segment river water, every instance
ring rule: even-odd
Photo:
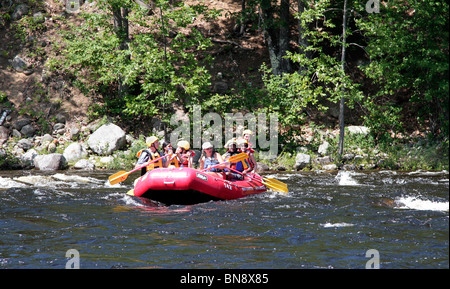
[[[89,172],[72,171],[50,172],[24,171],[0,171],[0,268],[64,268],[76,255],[65,255],[71,248],[78,252],[77,260],[80,268],[174,268],[185,269],[208,268],[250,268],[254,269],[283,268],[363,268],[370,267],[391,268],[449,268],[449,172],[411,172],[381,171],[361,172],[320,172],[280,173],[268,175],[289,184],[289,194],[270,192],[237,200],[204,203],[190,206],[159,206],[125,194],[132,187],[133,175],[123,184],[111,186],[107,182],[108,176],[116,172],[101,171]]]

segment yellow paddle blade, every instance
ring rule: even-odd
[[[272,184],[282,187],[280,186],[287,188],[287,184],[284,183],[276,179],[272,178],[263,178],[263,180],[269,183],[273,183]]]
[[[227,161],[229,163],[233,163],[238,162],[244,160],[248,158],[248,155],[245,153],[241,153],[230,157]]]
[[[267,186],[269,188],[275,191],[282,192],[286,194],[287,192],[288,194],[288,188],[286,187],[277,185],[272,183],[268,183],[263,181],[263,184]]]
[[[130,190],[125,194],[132,196],[134,196],[134,189],[132,189]]]
[[[122,171],[119,172],[114,174],[109,177],[109,183],[112,185],[114,185],[123,181],[126,180],[130,172]]]

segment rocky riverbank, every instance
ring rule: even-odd
[[[0,161],[0,168],[7,169],[29,169],[46,170],[79,169],[89,170],[106,168],[113,159],[112,154],[121,149],[126,149],[127,144],[131,145],[134,139],[128,135],[118,126],[103,120],[99,120],[86,124],[76,124],[67,122],[63,115],[57,115],[52,134],[38,135],[37,129],[29,118],[20,118],[16,120],[7,119],[6,123],[0,127],[0,159],[3,159],[3,165]]]
[[[16,119],[6,116],[0,128],[0,169],[17,169],[54,170],[77,169],[82,170],[115,169],[131,169],[136,160],[136,152],[145,147],[145,135],[137,138],[115,124],[111,120],[101,119],[88,123],[77,123],[67,120],[64,115],[57,115],[52,128],[54,132],[40,135],[38,129],[31,119],[23,117]],[[299,143],[296,153],[281,152],[275,160],[265,160],[257,158],[259,172],[276,170],[277,171],[319,170],[331,171],[340,169],[349,170],[386,169],[406,169],[405,164],[418,155],[424,154],[416,148],[411,147],[409,157],[395,156],[384,153],[373,147],[358,146],[354,139],[368,139],[368,128],[361,126],[351,126],[346,128],[347,140],[353,144],[339,160],[333,153],[336,145],[332,141],[337,138],[337,131],[307,129]],[[426,168],[418,166],[410,169]],[[446,169],[445,166],[434,169]]]

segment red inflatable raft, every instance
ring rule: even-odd
[[[160,202],[167,205],[175,204],[186,205],[212,201],[238,199],[249,195],[262,193],[267,190],[266,186],[261,182],[254,179],[236,180],[229,181],[224,179],[220,174],[210,174],[195,169],[187,168],[159,168],[151,171],[139,178],[135,186],[133,196],[141,197]],[[261,178],[257,175],[251,175],[255,177]]]

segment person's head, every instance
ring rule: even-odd
[[[213,153],[214,149],[212,144],[209,142],[205,142],[202,146],[202,148],[204,152],[207,157],[211,157]]]
[[[244,152],[247,150],[248,146],[248,140],[243,138],[241,138],[237,140],[237,145],[240,150]]]
[[[155,150],[159,148],[159,142],[157,137],[155,136],[151,136],[146,139],[146,143],[147,145],[150,149],[154,149]]]
[[[237,151],[237,143],[235,138],[230,139],[225,145],[225,149],[226,147],[229,152],[233,152]]]
[[[248,141],[250,141],[250,139],[253,134],[253,132],[251,130],[247,129],[248,130],[244,130],[243,133],[243,138],[247,140]]]
[[[190,145],[189,142],[182,140],[177,143],[177,147],[182,150],[181,151],[182,153],[186,152],[190,149]]]
[[[165,141],[162,146],[162,147],[164,151],[164,152],[168,153],[168,152],[173,150],[172,144],[169,142]]]

